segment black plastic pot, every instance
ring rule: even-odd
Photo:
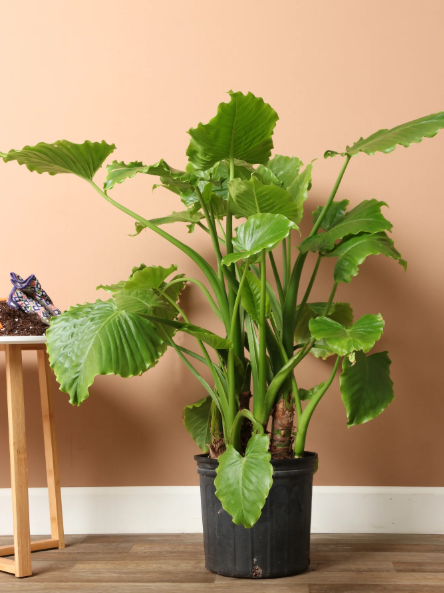
[[[303,458],[284,460],[272,460],[273,471],[273,484],[259,520],[252,528],[248,529],[233,523],[231,517],[223,508],[216,496],[214,483],[218,461],[210,458],[206,455],[195,456],[200,477],[200,484],[206,568],[212,572],[225,576],[243,578],[275,578],[295,575],[305,570],[310,565],[310,537],[313,476],[316,470],[318,457],[316,453],[306,452]]]

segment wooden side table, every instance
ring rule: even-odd
[[[0,570],[13,574],[17,577],[24,577],[32,575],[31,552],[41,550],[65,547],[59,474],[54,417],[54,408],[50,369],[46,348],[46,336],[36,337],[10,337],[0,338],[0,350],[6,353],[7,398],[10,452],[14,539],[14,545],[0,547]],[[28,478],[22,360],[22,350],[37,350],[37,355],[42,414],[51,528],[51,539],[30,542],[30,534],[28,488]],[[3,558],[14,554],[15,560]]]

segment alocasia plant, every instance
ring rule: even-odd
[[[327,202],[313,211],[313,228],[294,250],[292,230],[298,228],[311,184],[312,163],[304,167],[298,158],[271,154],[277,114],[268,104],[250,93],[230,92],[230,102],[221,104],[214,119],[191,130],[186,170],[177,170],[162,160],[153,165],[112,161],[102,189],[94,181],[95,174],[116,147],[103,142],[76,144],[64,140],[1,153],[4,162],[15,161],[38,173],[72,173],[86,180],[105,200],[136,220],[136,236],[145,228],[176,246],[199,266],[205,276],[206,284],[183,274],[175,275],[176,265],[167,268],[142,265],[133,269],[129,278],[101,288],[110,294],[110,299],[76,306],[53,319],[47,334],[50,360],[62,390],[68,393],[72,404],[84,402],[96,375],[113,373],[125,377],[139,375],[155,365],[168,347],[172,347],[201,384],[208,396],[184,408],[184,424],[199,447],[220,460],[216,477],[217,495],[235,523],[250,527],[258,520],[272,483],[271,458],[303,457],[307,430],[312,414],[334,379],[341,361],[340,388],[350,427],[377,417],[394,399],[388,352],[369,353],[381,336],[385,324],[380,314],[368,314],[355,321],[351,305],[333,300],[339,282],[349,283],[368,256],[382,254],[407,267],[387,233],[393,228],[383,212],[384,203],[372,198],[348,210],[348,200],[335,201],[336,193],[352,157],[361,153],[390,152],[398,145],[406,146],[434,136],[444,125],[444,112],[373,134],[341,152],[327,151],[325,157],[340,155],[345,159]],[[162,218],[147,220],[115,201],[110,194],[113,188],[138,174],[160,177],[159,185],[176,194],[183,207]],[[222,337],[192,323],[177,302],[186,282],[195,283],[225,328]],[[207,232],[216,256],[217,266],[214,270],[203,256],[164,230],[163,226],[178,222]],[[298,386],[295,370],[309,353],[319,358],[336,357],[329,379],[307,390]],[[324,302],[310,302],[310,294],[323,258],[335,258],[331,292]],[[318,255],[305,292],[300,291],[300,278],[309,251]],[[187,350],[175,343],[176,332],[185,332],[194,337],[201,352]],[[206,364],[212,376],[211,386],[193,366],[194,359]],[[278,247],[282,248],[281,270],[273,254]],[[267,277],[269,261],[273,276],[272,284]],[[236,218],[242,222],[234,229]]]

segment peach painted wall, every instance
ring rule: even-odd
[[[1,71],[0,114],[0,151],[65,138],[75,142],[104,139],[117,145],[113,158],[152,163],[163,157],[174,166],[184,167],[188,128],[213,116],[228,89],[251,91],[268,101],[280,115],[275,136],[276,152],[298,156],[306,163],[315,158],[313,189],[305,209],[308,214],[325,200],[341,165],[338,159],[323,160],[324,149],[341,149],[363,135],[444,109],[444,79],[442,75],[444,4],[441,0],[372,0],[300,1],[296,0],[152,1],[81,0],[60,2],[24,0],[0,5]],[[311,428],[307,447],[319,452],[321,461],[316,484],[346,485],[443,486],[443,372],[444,132],[436,138],[389,155],[360,156],[352,161],[338,195],[354,204],[370,197],[388,201],[396,245],[410,264],[407,275],[390,259],[371,257],[351,285],[340,285],[338,299],[351,301],[356,315],[382,312],[387,325],[379,348],[390,350],[397,399],[382,416],[370,423],[348,430],[337,384],[321,404]],[[0,165],[2,256],[0,260],[0,296],[8,294],[8,272],[36,273],[60,308],[97,298],[96,285],[125,279],[134,264],[176,264],[188,275],[199,274],[195,266],[169,244],[148,232],[131,239],[132,221],[100,199],[85,182],[72,176],[33,175],[15,164]],[[69,406],[67,395],[56,393],[56,409],[63,486],[186,485],[198,483],[192,456],[198,451],[181,424],[182,408],[205,394],[172,351],[157,366],[142,377],[125,380],[114,377],[100,377],[93,386],[90,399],[80,409]],[[36,370],[31,354],[25,355],[30,485],[44,486],[42,439]],[[141,175],[112,191],[115,197],[147,217],[161,216],[181,207],[176,197],[163,190],[151,193],[152,179]],[[0,374],[0,487],[9,487],[4,368]],[[184,297],[184,306],[194,322],[219,330],[197,290],[191,286]],[[330,365],[310,359],[299,384],[308,387],[328,376]],[[172,230],[212,262],[211,245],[200,231],[187,236],[185,227]],[[332,266],[324,262],[313,298],[324,301],[331,286]]]

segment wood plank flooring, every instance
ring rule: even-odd
[[[14,593],[21,591],[28,593],[152,593],[224,593],[359,593],[444,593],[444,535],[312,535],[312,562],[308,571],[295,577],[273,580],[236,580],[215,575],[205,570],[202,537],[198,534],[164,535],[137,535],[67,536],[66,549],[34,552],[32,556],[33,577],[19,579],[5,573],[0,573],[0,593]],[[9,545],[11,538],[0,537],[0,545]]]

